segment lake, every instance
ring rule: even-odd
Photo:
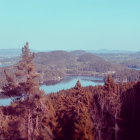
[[[74,87],[76,84],[78,80],[82,83],[81,84],[83,87],[91,85],[93,86],[98,85],[102,85],[104,84],[103,79],[104,78],[100,78],[89,76],[68,76],[66,77],[61,81],[58,83],[54,85],[42,85],[40,88],[45,91],[45,93],[57,92],[64,89],[68,89]],[[98,82],[94,82],[94,80],[96,81],[100,81]]]
[[[11,100],[10,98],[6,99],[0,99],[0,106],[5,106],[10,104]]]
[[[65,78],[58,83],[53,85],[44,85],[40,86],[40,89],[44,90],[46,94],[54,92],[57,92],[64,89],[68,89],[74,87],[76,84],[78,80],[82,83],[81,84],[83,87],[92,85],[93,86],[98,85],[102,85],[104,84],[103,79],[104,78],[100,78],[89,76],[66,76]],[[10,99],[0,99],[0,106],[2,106],[9,105],[11,101]],[[96,81],[98,82],[95,82]]]
[[[9,64],[4,64],[0,65],[0,67],[3,67],[11,65]]]

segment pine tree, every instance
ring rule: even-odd
[[[75,86],[75,89],[78,89],[82,87],[82,86],[79,80],[78,80]]]
[[[84,93],[80,92],[78,95],[77,104],[75,106],[75,111],[77,115],[75,115],[74,122],[74,140],[94,140],[94,135],[93,126],[91,118],[89,111],[90,105],[90,99],[92,99],[88,97],[91,97],[90,92]]]
[[[39,83],[37,79],[39,76],[40,75],[36,72],[35,67],[33,60],[35,56],[35,54],[30,52],[28,44],[28,41],[25,46],[22,49],[22,54],[21,59],[17,64],[15,67],[16,69],[12,77],[12,74],[7,71],[9,70],[5,70],[5,72],[6,78],[8,83],[7,84],[3,89],[4,94],[9,96],[12,97],[17,97],[27,99],[28,97],[28,99],[34,96],[35,95],[40,93],[39,87]]]
[[[14,97],[14,100],[24,99],[26,106],[27,115],[26,119],[27,123],[26,122],[27,138],[29,140],[33,139],[31,138],[33,133],[34,128],[33,127],[33,110],[35,110],[36,106],[35,107],[34,102],[35,98],[38,98],[38,102],[40,102],[40,98],[43,93],[39,88],[39,79],[38,81],[39,74],[36,72],[35,67],[33,60],[35,56],[35,54],[30,52],[28,44],[28,41],[25,46],[22,49],[22,53],[21,60],[15,65],[15,69],[13,73],[9,73],[8,70],[5,70],[5,73],[7,81],[7,85],[4,87],[3,88],[3,92],[4,94],[9,96],[10,97]],[[35,119],[38,120],[38,115],[36,115]]]
[[[110,94],[115,93],[113,94],[117,94],[117,88],[115,83],[111,75],[108,75],[105,81],[105,87],[106,91]],[[109,96],[110,96],[110,95],[109,94]]]
[[[35,54],[30,52],[28,44],[28,41],[25,46],[22,49],[22,58],[18,65],[16,66],[18,70],[15,74],[17,77],[24,76],[24,80],[26,81],[20,83],[20,86],[23,88],[24,94],[25,99],[26,97],[31,98],[29,97],[36,95],[34,94],[38,94],[40,90],[39,89],[39,84],[37,79],[39,76],[40,75],[36,72],[35,67],[33,60],[35,56]]]

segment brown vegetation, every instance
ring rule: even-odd
[[[33,62],[34,54],[30,53],[27,42],[22,51],[22,58],[20,62],[16,65],[17,69],[16,73],[12,73],[16,76],[14,77],[19,76],[24,79],[21,81],[16,81],[6,70],[5,72],[8,82],[7,86],[3,88],[5,94],[15,99],[11,105],[4,107],[0,107],[0,139],[2,140],[6,139],[7,140],[95,140],[128,140],[130,139],[139,140],[140,138],[139,132],[140,128],[140,110],[139,112],[140,104],[140,97],[139,93],[140,89],[140,83],[130,82],[132,83],[126,83],[116,84],[110,75],[107,78],[104,86],[96,86],[82,87],[82,86],[79,80],[74,88],[67,90],[63,90],[57,93],[53,93],[48,95],[44,95],[44,92],[39,89],[39,85],[37,79],[38,75],[35,70]],[[16,99],[17,95],[19,100]]]

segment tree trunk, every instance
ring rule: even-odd
[[[29,108],[28,110],[28,116],[27,129],[27,140],[32,140],[31,137],[31,113]]]

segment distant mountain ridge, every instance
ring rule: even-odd
[[[21,49],[18,49],[14,48],[12,49],[0,49],[0,56],[17,56],[21,55]],[[38,52],[35,50],[30,50],[33,52]]]
[[[104,49],[100,49],[98,50],[88,50],[86,51],[92,53],[97,54],[95,53],[100,54],[100,53],[103,54],[115,54],[119,53],[123,54],[128,53],[135,53],[137,51],[133,51],[121,50],[112,50]]]
[[[83,54],[87,52],[84,50],[74,50],[76,51],[71,51],[70,53],[76,56],[82,55]]]
[[[10,56],[16,56],[21,54],[21,49],[0,49],[0,55],[5,56],[3,55]]]
[[[96,54],[101,53],[110,54],[114,53],[112,54],[117,53],[133,53],[137,51],[133,51],[121,50],[110,50],[104,49],[100,49],[98,50],[74,50],[68,51],[67,49],[67,52],[69,52],[74,55],[80,55],[87,52],[89,53],[93,53],[95,54],[98,53]],[[21,49],[18,49],[15,48],[11,49],[0,49],[0,55],[7,55],[16,56],[21,54]],[[54,52],[54,50],[47,50],[43,51],[39,50],[30,50],[33,52]],[[62,51],[60,50],[55,50],[58,51]],[[66,51],[65,49],[64,51]]]

